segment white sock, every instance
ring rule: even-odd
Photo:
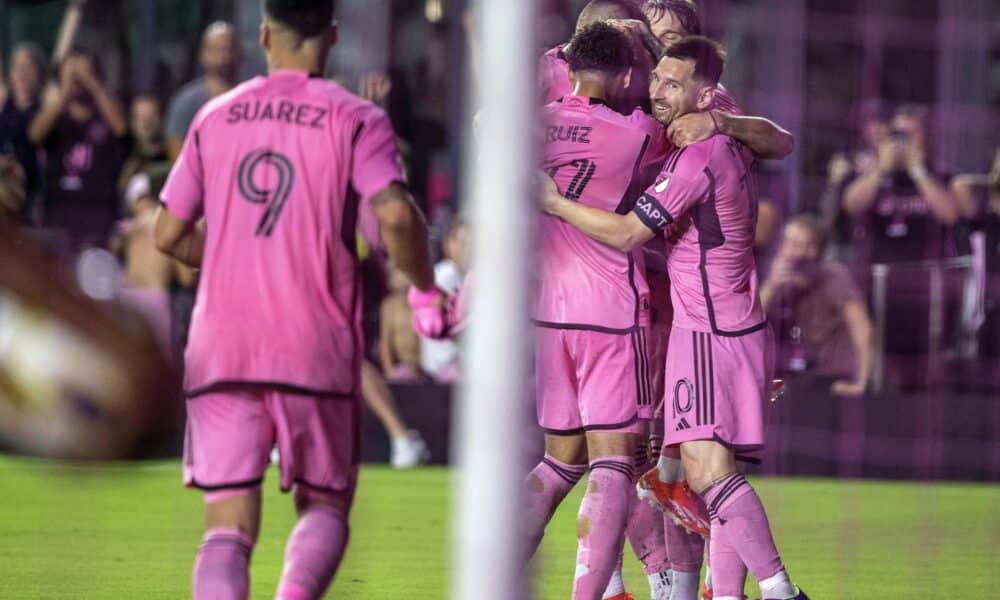
[[[714,600],[742,600],[742,598],[735,597],[731,596],[714,596]]]
[[[673,589],[669,600],[697,600],[699,597],[699,572],[693,572],[673,571]]]
[[[680,459],[673,458],[661,455],[657,463],[658,478],[663,482],[668,483],[674,483],[683,480],[684,476],[682,463]]]
[[[651,598],[654,600],[668,600],[671,596],[671,590],[673,578],[673,571],[669,569],[656,573],[647,575],[648,580],[651,592]]]
[[[623,580],[621,570],[615,570],[612,574],[607,587],[602,597],[604,599],[611,598],[618,595],[626,593],[625,585]]]
[[[798,593],[795,587],[791,582],[787,572],[783,570],[773,576],[759,582],[762,598],[766,600],[783,600],[787,598],[792,598]]]

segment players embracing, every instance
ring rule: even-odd
[[[770,384],[773,341],[759,300],[757,274],[752,252],[756,215],[756,197],[750,167],[753,157],[749,149],[731,136],[720,133],[672,152],[654,184],[645,191],[627,214],[597,208],[569,198],[559,182],[550,182],[542,199],[545,211],[609,247],[628,253],[657,236],[670,241],[667,259],[674,316],[665,366],[665,447],[679,447],[689,486],[706,502],[711,519],[711,558],[716,599],[741,599],[747,568],[756,576],[765,600],[807,598],[790,580],[779,557],[762,504],[752,486],[737,471],[734,454],[763,447],[763,411]],[[725,63],[721,47],[706,38],[689,36],[668,47],[652,75],[650,90],[654,117],[667,127],[685,116],[705,112],[711,107]]]

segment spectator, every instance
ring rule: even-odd
[[[844,396],[858,396],[864,394],[872,371],[872,325],[861,293],[853,283],[847,269],[836,263],[823,261],[826,233],[820,220],[810,215],[798,215],[787,223],[770,275],[761,288],[761,297],[770,319],[783,326],[782,347],[787,370],[811,372],[832,378],[831,393]]]
[[[167,150],[171,161],[175,160],[180,152],[186,133],[198,110],[211,99],[232,89],[236,83],[241,57],[238,36],[232,24],[224,22],[215,22],[207,27],[202,37],[199,54],[199,62],[204,75],[182,87],[172,98],[169,105],[166,124]]]
[[[410,383],[423,381],[425,377],[421,370],[420,340],[413,328],[411,310],[407,301],[407,293],[410,283],[400,270],[390,263],[387,274],[389,293],[382,302],[380,312],[380,322],[379,345],[382,368],[388,380],[395,383]]]
[[[127,211],[130,216],[118,224],[117,230],[111,240],[111,249],[123,262],[125,270],[122,299],[135,308],[144,316],[155,333],[166,354],[170,355],[171,331],[171,313],[170,288],[175,281],[183,285],[193,285],[195,277],[193,271],[162,253],[155,247],[154,225],[160,205],[158,197],[168,172],[166,164],[135,174],[129,183],[125,198]]]
[[[0,154],[0,225],[16,221],[22,212],[25,201],[25,177],[23,169],[17,159],[12,155]]]
[[[468,246],[468,228],[462,217],[454,217],[449,225],[445,234],[442,246],[444,258],[435,265],[435,284],[449,295],[457,294],[469,267]],[[421,338],[420,343],[422,370],[436,380],[443,383],[456,382],[460,373],[458,342],[450,339],[440,340]]]
[[[832,258],[849,265],[853,261],[852,246],[852,223],[843,206],[843,196],[848,185],[853,181],[871,172],[877,165],[877,150],[889,137],[889,116],[884,113],[877,102],[868,102],[863,108],[861,146],[850,152],[833,154],[829,162],[827,172],[827,183],[820,197],[819,212],[830,235],[828,250]]]
[[[131,102],[129,152],[118,180],[118,191],[123,194],[130,180],[137,174],[160,163],[166,163],[168,159],[163,133],[163,124],[160,100],[154,94],[139,94]]]
[[[980,247],[974,254],[983,256],[985,260],[981,268],[984,272],[980,281],[985,280],[985,297],[984,318],[979,334],[979,351],[982,356],[995,357],[1000,356],[1000,148],[997,148],[990,174],[969,174],[957,176],[952,183],[952,189],[972,230],[977,234],[973,243]]]
[[[127,133],[128,125],[120,105],[103,83],[100,66],[90,54],[74,53],[62,63],[58,85],[51,85],[46,91],[42,107],[28,129],[28,139],[44,148],[46,155],[44,224],[68,232],[74,246],[89,244],[104,246],[118,213],[117,179],[123,159],[124,137]]]
[[[942,181],[946,178],[928,169],[926,123],[928,113],[925,107],[907,105],[899,108],[894,116],[889,137],[878,144],[876,165],[848,186],[844,194],[843,205],[846,212],[852,215],[867,215],[869,222],[870,261],[877,263],[899,263],[946,257],[946,227],[955,225],[960,215],[955,199]]]
[[[16,157],[23,171],[25,191],[28,199],[32,200],[39,187],[37,153],[35,148],[28,140],[27,129],[39,110],[42,86],[46,78],[47,64],[41,49],[31,43],[22,43],[15,47],[10,57],[8,91],[0,109],[0,153],[11,154]]]

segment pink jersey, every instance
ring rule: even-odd
[[[668,148],[662,128],[655,120],[638,110],[627,116],[618,113],[596,100],[587,97],[568,96],[543,108],[544,131],[543,168],[553,177],[562,193],[572,199],[603,210],[627,213],[643,189],[652,182],[666,155]],[[641,251],[624,253],[590,239],[568,224],[554,217],[542,215],[539,222],[539,284],[533,317],[539,325],[559,328],[632,331],[643,319],[648,320],[648,290]]]
[[[738,336],[763,329],[766,323],[758,292],[758,280],[753,251],[757,213],[757,200],[754,177],[749,172],[753,157],[748,149],[730,137],[718,135],[672,153],[656,182],[637,202],[634,213],[657,234],[664,234],[675,243],[669,250],[668,261],[675,326],[722,336]]]
[[[172,215],[191,223],[205,217],[206,245],[186,356],[185,388],[191,395],[223,382],[258,382],[298,388],[320,394],[353,394],[357,388],[362,350],[360,331],[360,290],[355,240],[359,205],[403,177],[394,133],[385,112],[327,80],[310,77],[306,71],[277,71],[266,77],[256,77],[208,103],[196,116],[161,197]]]
[[[539,87],[543,106],[547,105],[561,98],[572,94],[572,86],[569,79],[569,70],[568,63],[563,54],[564,44],[551,49],[541,56],[538,67]]]

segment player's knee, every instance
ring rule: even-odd
[[[331,508],[340,512],[345,515],[349,513],[353,498],[353,493],[346,491],[341,492],[330,490],[317,490],[303,486],[296,486],[294,494],[294,499],[296,508],[299,514],[303,513],[314,507],[319,506]]]
[[[260,508],[260,487],[205,492],[206,516],[206,526],[208,530],[223,529],[236,529],[255,540],[259,531]]]

